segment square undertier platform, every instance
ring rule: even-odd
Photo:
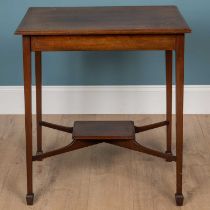
[[[76,121],[75,123],[74,121],[73,134],[73,139],[76,140],[134,140],[135,138],[135,131],[134,122],[132,121]]]

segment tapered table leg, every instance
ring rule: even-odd
[[[42,147],[42,127],[40,124],[40,123],[42,120],[42,69],[41,56],[41,52],[35,52],[35,67],[36,85],[36,114],[37,132],[37,155],[39,155],[43,154]]]
[[[176,48],[176,157],[177,155],[176,164],[177,183],[177,187],[175,196],[177,205],[179,206],[183,205],[183,202],[184,198],[182,192],[182,177],[183,157],[183,105],[184,85],[184,35],[179,35],[178,37],[177,35]]]
[[[24,77],[24,85],[25,105],[25,122],[26,142],[26,157],[27,177],[27,191],[26,200],[28,205],[32,205],[34,196],[33,192],[32,173],[32,111],[31,90],[31,49],[30,36],[23,36],[23,57]]]
[[[172,139],[172,61],[173,51],[169,50],[168,49],[165,53],[166,61],[166,119],[169,123],[167,126],[167,146],[166,153],[172,155],[171,145]]]

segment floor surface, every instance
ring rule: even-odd
[[[0,116],[0,210],[24,210],[28,209],[39,210],[176,210],[180,209],[187,210],[210,210],[210,115],[186,115],[184,119],[184,163],[183,184],[185,199],[184,207],[176,207],[174,199],[175,187],[175,162],[170,163],[158,158],[110,145],[102,144],[46,159],[43,162],[34,162],[34,187],[35,199],[33,207],[28,207],[25,202],[26,186],[25,153],[24,117],[11,115],[9,116]],[[74,120],[134,120],[136,125],[143,125],[163,120],[164,115],[53,115],[51,116],[44,116],[44,120],[64,125],[72,125]],[[137,135],[137,140],[143,144],[165,152],[165,127],[145,132]],[[44,127],[43,132],[43,146],[45,151],[67,144],[72,140],[71,135],[50,129]],[[33,129],[34,139],[34,154],[36,150],[35,135],[36,129],[34,125]],[[175,149],[175,134],[173,130],[173,149]]]

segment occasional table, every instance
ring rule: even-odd
[[[34,197],[32,179],[32,169],[33,161],[40,161],[45,158],[75,150],[104,142],[162,158],[169,162],[176,161],[176,192],[175,197],[177,206],[183,205],[182,180],[183,154],[183,103],[184,81],[184,47],[185,33],[190,33],[191,30],[178,10],[176,6],[134,6],[132,7],[73,7],[57,8],[51,7],[29,8],[25,16],[15,33],[22,36],[23,40],[23,59],[24,81],[25,105],[26,158],[27,168],[27,191],[26,200],[28,205],[32,205]],[[42,120],[42,67],[41,63],[42,51],[127,51],[130,50],[164,50],[166,63],[166,92],[167,100],[165,121],[140,127],[135,125],[133,121],[79,121],[75,122],[73,127],[69,127],[53,124]],[[135,134],[156,128],[166,126],[167,139],[166,144],[166,151],[162,152],[151,149],[142,145],[135,140]],[[72,135],[73,141],[68,145],[52,151],[43,152],[42,147],[42,128],[43,126],[73,134]],[[36,102],[37,144],[37,153],[33,156],[32,151],[32,86],[31,55],[35,51]],[[176,155],[172,154],[171,144],[172,139],[172,64],[173,50],[176,54]]]

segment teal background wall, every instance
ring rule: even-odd
[[[177,5],[193,31],[193,33],[186,36],[186,60],[185,64],[186,70],[185,83],[193,85],[210,85],[210,0],[99,0],[101,1],[93,0],[0,0],[0,85],[23,85],[22,72],[22,60],[21,37],[13,35],[15,30],[25,13],[28,7],[35,6],[115,6],[138,5]],[[43,79],[45,85],[160,85],[165,83],[164,53],[157,51],[144,51],[140,52],[79,52],[43,53]]]

